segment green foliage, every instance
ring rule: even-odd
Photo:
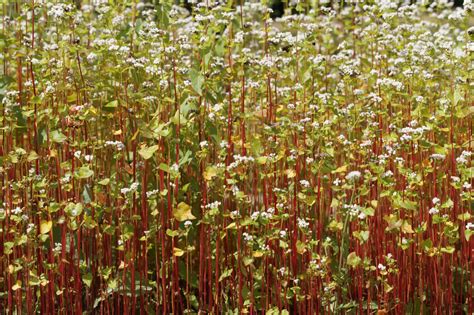
[[[454,10],[444,1],[410,5],[395,1],[309,1],[285,2],[280,19],[262,2],[201,2],[180,6],[154,1],[2,1],[0,101],[0,233],[3,251],[0,260],[0,307],[6,313],[89,314],[104,312],[175,314],[211,313],[216,314],[391,313],[468,313],[472,291],[470,257],[473,237],[472,94],[473,49],[472,4]]]

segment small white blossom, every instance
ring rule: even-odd
[[[346,178],[346,180],[350,181],[354,181],[360,178],[361,176],[361,172],[359,171],[352,171],[348,173],[345,178]]]

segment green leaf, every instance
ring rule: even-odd
[[[106,178],[98,182],[98,184],[105,186],[109,184],[110,180],[109,178]]]
[[[115,100],[113,101],[112,101],[108,103],[103,107],[107,108],[111,108],[112,109],[117,107],[118,106],[118,102],[119,101]]]
[[[173,215],[175,219],[181,222],[183,221],[196,219],[196,218],[191,212],[191,207],[187,204],[184,202],[180,202],[177,207],[173,210]]]
[[[88,166],[81,166],[75,173],[75,177],[79,179],[86,179],[94,175],[94,172],[91,170],[90,170]]]
[[[266,164],[267,160],[267,157],[265,156],[261,156],[256,159],[256,160],[258,164],[262,165]]]
[[[167,228],[166,233],[167,235],[171,237],[175,237],[179,235],[179,232],[174,230],[168,229]]]
[[[351,252],[347,257],[347,264],[353,268],[357,267],[362,261],[362,260],[355,252]]]
[[[83,209],[83,207],[81,203],[75,203],[71,202],[66,206],[65,211],[68,215],[72,217],[76,217],[80,215],[82,213]]]
[[[82,194],[83,198],[83,202],[86,204],[91,203],[92,199],[91,194],[90,187],[87,183],[84,187]]]
[[[361,239],[365,242],[369,239],[370,233],[369,231],[361,231],[360,234]]]
[[[27,159],[28,162],[31,162],[39,158],[39,156],[33,149],[32,152],[31,150],[28,156]]]
[[[88,273],[84,275],[83,274],[82,279],[83,281],[86,286],[90,288],[92,283],[93,277],[91,273]]]
[[[469,242],[469,240],[472,234],[474,234],[474,231],[472,230],[466,229],[465,232],[464,231],[466,241]]]
[[[446,246],[448,247],[443,247],[441,248],[441,252],[451,254],[455,253],[454,252],[455,248],[450,246]]]
[[[371,207],[365,207],[367,208],[363,208],[361,209],[362,213],[363,213],[368,216],[374,216],[375,212],[375,210]]]
[[[433,247],[433,243],[432,243],[431,239],[427,239],[423,241],[422,240],[421,247],[424,249],[422,250],[428,251]]]
[[[51,140],[56,143],[60,143],[64,142],[67,138],[66,136],[59,131],[57,130],[55,130],[51,132]]]
[[[115,279],[111,279],[108,283],[108,288],[112,290],[112,291],[118,288],[118,281]]]
[[[157,150],[158,150],[159,146],[157,145],[152,145],[154,146],[146,147],[146,146],[144,147],[138,152],[142,158],[146,160],[150,159]]]
[[[228,277],[232,274],[233,270],[232,268],[228,268],[220,275],[219,279],[219,283],[220,282],[224,279]]]
[[[164,163],[159,163],[161,164],[157,167],[161,170],[165,172],[170,173],[170,169],[168,165]]]
[[[449,199],[441,205],[441,208],[446,209],[454,207],[452,206],[454,205],[452,200],[450,199]]]
[[[461,93],[460,88],[456,88],[454,92],[453,103],[454,101],[454,106],[456,106],[459,102],[459,101],[463,100],[463,97]]]
[[[189,73],[191,81],[191,84],[194,90],[200,95],[202,95],[202,86],[204,82],[204,77],[200,72],[195,70],[196,69],[192,69]]]

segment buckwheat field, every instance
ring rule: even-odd
[[[234,1],[108,1],[0,0],[0,314],[378,314],[474,314],[474,168],[472,164],[474,100],[474,2],[380,0]]]

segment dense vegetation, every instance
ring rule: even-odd
[[[2,1],[0,112],[0,311],[9,314],[126,314],[130,313],[295,314],[474,314],[474,246],[472,145],[474,33],[471,1],[465,1],[463,8],[454,8],[446,1],[425,1],[419,4],[391,0],[325,5],[323,0],[294,4],[283,17],[273,19],[267,3],[219,4],[208,1],[182,6],[124,1],[73,2],[34,0],[26,1]]]

